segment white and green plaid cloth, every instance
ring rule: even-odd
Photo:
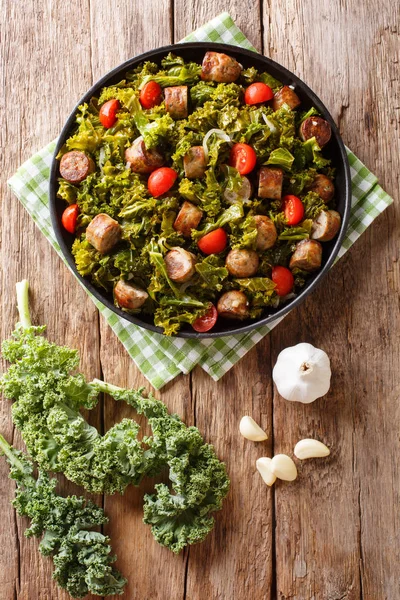
[[[178,338],[169,338],[141,328],[118,316],[91,296],[95,304],[139,368],[153,386],[158,389],[182,372],[189,373],[197,363],[215,380],[219,379],[258,342],[274,328],[282,318],[275,321],[268,326],[263,326],[246,334],[206,340],[197,340]],[[52,142],[23,164],[9,181],[9,186],[32,217],[39,228],[61,257],[61,252],[52,228],[48,203],[48,184],[50,168],[55,142]],[[347,150],[351,169],[352,187],[352,211],[348,230],[339,254],[339,258],[347,251],[379,214],[385,210],[393,201],[378,184],[377,179],[357,158],[351,151]],[[187,37],[184,41],[210,41],[230,44],[255,50],[227,13],[223,13]]]

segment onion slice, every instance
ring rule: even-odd
[[[277,127],[272,123],[264,113],[262,113],[262,117],[264,121],[272,133],[277,133],[278,131]]]
[[[223,140],[228,143],[232,144],[232,141],[229,135],[221,129],[213,128],[207,132],[203,139],[203,144],[202,142],[205,158],[207,162],[208,160],[208,148],[207,144],[210,137],[214,134],[220,139]]]

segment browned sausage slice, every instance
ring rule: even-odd
[[[253,276],[257,271],[259,264],[259,258],[257,253],[253,250],[241,249],[232,249],[228,254],[226,258],[226,267],[231,275],[240,278],[245,278]]]
[[[314,137],[316,140],[320,148],[326,145],[329,141],[331,137],[331,127],[329,123],[325,120],[320,117],[316,116],[312,116],[304,120],[300,127],[299,134],[302,140],[305,141]]]
[[[256,215],[254,219],[256,226],[257,231],[256,244],[256,249],[259,251],[263,251],[273,247],[277,239],[277,233],[276,228],[273,222],[269,217],[262,215]]]
[[[326,211],[321,211],[317,218],[313,221],[311,235],[311,239],[317,240],[325,242],[333,239],[339,231],[341,223],[341,216],[337,211],[333,210]]]
[[[242,180],[241,187],[236,191],[225,189],[223,193],[223,196],[226,201],[231,204],[234,204],[238,202],[242,202],[245,204],[250,200],[252,193],[252,185],[250,181],[246,176],[242,176]]]
[[[165,255],[164,259],[168,275],[172,281],[179,283],[183,283],[189,280],[195,272],[195,267],[196,257],[191,253],[180,247],[174,247]]]
[[[121,308],[134,309],[140,308],[144,303],[148,297],[147,292],[140,288],[123,280],[119,280],[114,289],[114,295],[116,300]]]
[[[133,142],[132,146],[125,151],[125,157],[131,169],[136,173],[147,174],[162,166],[164,162],[163,156],[155,149],[147,150],[145,144],[141,136]]]
[[[61,177],[70,183],[77,184],[83,181],[87,176],[95,171],[95,162],[83,152],[74,150],[64,154],[61,159],[59,168]]]
[[[302,270],[311,272],[320,268],[322,260],[322,246],[318,241],[312,240],[302,240],[296,245],[296,249],[291,258],[289,265],[291,269],[298,268]]]
[[[207,162],[205,156],[204,150],[202,146],[192,146],[189,150],[183,159],[183,163],[184,167],[185,175],[188,179],[200,178],[204,176],[205,171],[207,167]]]
[[[182,234],[185,237],[190,237],[192,229],[196,229],[201,220],[203,213],[198,207],[187,201],[185,201],[182,206],[176,218],[173,226],[175,230]]]
[[[311,191],[316,193],[327,203],[331,201],[334,195],[335,189],[334,185],[331,179],[325,175],[321,174],[317,174],[314,179],[313,183],[307,188]]]
[[[282,195],[283,175],[282,169],[273,167],[264,167],[260,167],[259,176],[258,197],[265,198],[277,200],[281,199]]]
[[[86,239],[96,250],[102,254],[109,252],[121,238],[121,228],[118,222],[106,214],[100,213],[91,221],[86,230]]]
[[[301,103],[301,101],[295,92],[289,86],[285,86],[275,93],[272,103],[272,107],[274,111],[278,110],[283,104],[288,104],[289,108],[293,110],[298,107]]]
[[[187,118],[188,114],[188,86],[175,86],[173,87],[168,87],[164,89],[165,105],[167,111],[174,120],[177,120]]]
[[[219,316],[230,319],[246,319],[249,315],[249,302],[244,292],[235,290],[233,290],[225,293],[221,296],[217,304],[217,309]]]
[[[201,79],[203,80],[227,83],[234,82],[240,75],[242,68],[240,64],[233,58],[223,53],[209,51],[205,54],[202,65]]]

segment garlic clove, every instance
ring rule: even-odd
[[[297,401],[305,404],[310,403],[323,396],[329,391],[331,376],[330,362],[329,358],[325,352],[307,343],[300,343],[295,346],[284,349],[279,355],[275,366],[273,370],[273,379],[281,396],[290,401]]]
[[[274,475],[278,478],[285,481],[294,481],[297,477],[297,469],[295,464],[292,459],[288,456],[283,454],[278,454],[273,457],[271,461],[271,470]]]
[[[272,486],[276,480],[276,476],[272,473],[271,469],[271,465],[272,461],[271,458],[266,457],[262,457],[256,460],[256,467],[261,476],[263,480],[268,486]]]
[[[268,439],[268,436],[250,416],[243,416],[240,422],[239,429],[243,437],[252,441],[262,441]]]
[[[294,449],[294,454],[298,459],[302,460],[310,458],[325,457],[329,455],[330,451],[328,447],[320,441],[313,439],[304,439],[299,441],[296,445]]]

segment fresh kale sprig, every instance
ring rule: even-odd
[[[214,526],[214,519],[212,513],[221,509],[223,500],[229,491],[229,481],[224,464],[217,458],[213,446],[205,443],[198,429],[193,426],[187,427],[177,414],[170,414],[164,404],[150,395],[146,399],[142,394],[142,390],[128,390],[108,384],[96,379],[91,383],[98,391],[110,394],[114,399],[125,401],[139,413],[147,417],[152,430],[152,447],[162,464],[169,467],[169,479],[171,483],[171,489],[165,484],[155,485],[156,494],[146,494],[144,500],[144,522],[150,524],[156,541],[178,554],[186,545],[203,541]]]
[[[16,287],[20,320],[11,338],[2,344],[3,356],[12,364],[0,380],[0,387],[6,397],[14,400],[12,411],[14,423],[21,432],[29,453],[42,470],[64,473],[66,477],[90,491],[110,493],[123,492],[128,484],[138,485],[145,475],[154,476],[168,469],[171,488],[164,484],[157,484],[155,494],[145,496],[144,521],[151,525],[156,541],[177,553],[187,545],[202,541],[215,524],[212,513],[220,509],[229,488],[229,480],[223,463],[219,461],[212,446],[206,444],[196,427],[187,427],[177,414],[170,414],[163,403],[151,396],[145,397],[142,390],[125,390],[97,380],[87,384],[82,374],[74,374],[79,362],[77,351],[50,343],[43,336],[44,328],[31,326],[28,307],[28,283],[22,282]],[[91,409],[96,405],[99,393],[109,393],[116,400],[123,400],[147,418],[153,433],[139,441],[137,437],[139,425],[131,419],[126,419],[114,426],[102,436],[95,428],[88,424],[80,412],[80,408]]]
[[[53,556],[54,568],[53,577],[61,588],[66,589],[73,598],[81,598],[90,593],[101,596],[115,595],[123,593],[126,580],[112,565],[116,558],[112,555],[109,538],[93,529],[109,521],[100,507],[82,497],[73,496],[63,497],[54,492],[58,481],[49,478],[46,473],[40,471],[37,479],[33,473],[33,464],[23,453],[9,445],[0,434],[0,454],[4,454],[10,466],[10,478],[15,480],[17,485],[13,505],[19,515],[28,517],[31,522],[30,527],[24,532],[27,537],[42,537],[39,549],[44,556]]]

